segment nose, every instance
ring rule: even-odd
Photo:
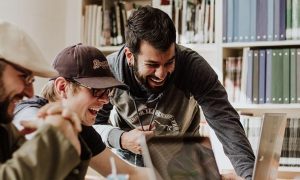
[[[30,85],[25,85],[24,91],[23,92],[25,96],[29,98],[33,97],[34,93],[33,84],[28,84]]]
[[[164,79],[167,73],[167,71],[165,67],[164,66],[160,66],[156,69],[155,74],[155,76],[160,79]]]

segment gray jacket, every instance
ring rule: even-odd
[[[217,136],[223,145],[225,153],[231,161],[237,174],[245,178],[251,178],[254,165],[255,158],[242,126],[239,120],[239,116],[228,100],[226,91],[219,81],[217,75],[205,60],[196,52],[182,46],[176,45],[175,70],[166,86],[164,92],[157,94],[151,94],[137,83],[130,68],[128,67],[124,53],[124,47],[119,51],[109,56],[108,60],[115,77],[125,83],[130,87],[130,91],[117,90],[116,94],[111,100],[111,104],[107,105],[98,114],[97,121],[96,129],[101,135],[106,144],[115,148],[120,149],[120,136],[124,131],[128,131],[140,125],[134,104],[135,102],[143,125],[147,125],[154,114],[154,121],[156,125],[156,134],[170,134],[174,135],[181,134],[193,134],[198,133],[200,117],[199,105],[200,105],[209,125],[215,132]],[[114,114],[109,113],[114,108]]]

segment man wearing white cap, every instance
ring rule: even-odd
[[[72,170],[79,165],[81,161],[80,157],[81,147],[77,135],[81,128],[79,119],[77,115],[69,110],[57,104],[51,104],[47,106],[39,112],[39,120],[29,123],[25,121],[22,123],[25,128],[37,128],[37,135],[31,140],[26,142],[22,135],[11,122],[13,118],[13,113],[16,103],[24,97],[33,97],[33,87],[34,75],[45,77],[52,77],[56,76],[56,72],[47,62],[40,51],[35,44],[26,33],[9,23],[0,20],[0,179],[64,179],[74,172]],[[62,113],[54,115],[48,115],[54,110]]]

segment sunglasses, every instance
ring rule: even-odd
[[[68,78],[67,80],[74,83],[78,85],[86,88],[90,90],[93,96],[99,99],[108,96],[106,97],[110,97],[109,98],[113,96],[115,91],[115,88],[104,88],[98,89],[89,87],[78,82],[72,79],[70,79]]]

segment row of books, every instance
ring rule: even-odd
[[[282,148],[280,160],[280,166],[291,167],[300,167],[300,118],[288,118],[287,121]],[[257,155],[259,142],[261,131],[262,119],[261,117],[251,116],[241,115],[240,119],[245,131],[247,138],[248,138],[254,152],[256,156]]]
[[[300,0],[242,0],[244,1],[236,0],[223,0],[223,42],[239,42],[262,41],[274,41],[290,39],[300,39],[300,30],[299,32],[300,24]]]
[[[112,6],[109,8],[103,8],[102,4],[91,4],[85,5],[84,10],[82,18],[82,33],[83,31],[82,37],[83,43],[86,44],[98,47],[99,46],[120,45],[125,42],[125,29],[128,18],[134,9],[136,9],[138,5],[132,2],[122,1],[114,1]]]
[[[262,104],[266,103],[279,104],[300,103],[300,48],[286,48],[284,49],[245,49],[243,58],[241,57],[229,57],[225,59],[224,73],[225,71],[224,85],[227,90],[229,99],[231,102],[242,103],[247,103]]]
[[[157,0],[153,0],[152,6],[160,9],[167,13],[172,19],[175,25],[177,31],[178,37],[177,42],[182,44],[191,43],[214,43],[215,23],[215,0]]]

